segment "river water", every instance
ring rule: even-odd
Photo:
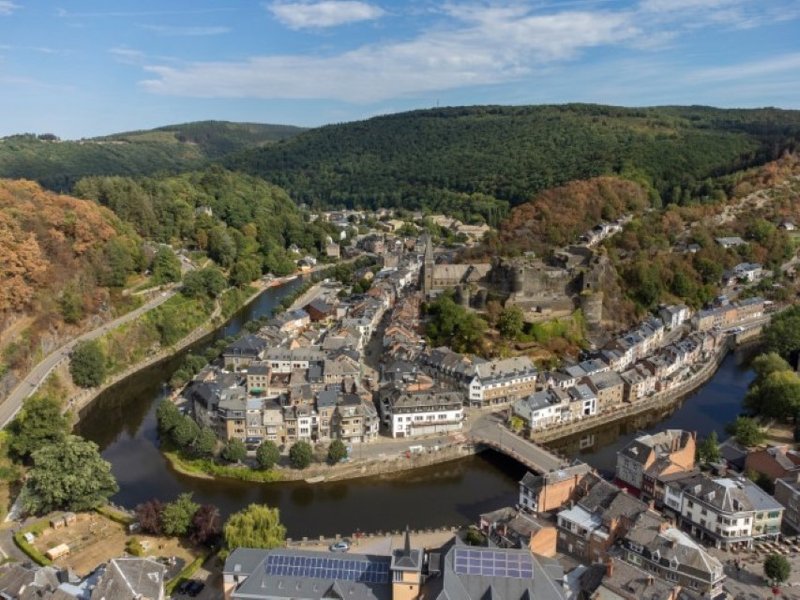
[[[525,469],[512,460],[492,452],[432,467],[389,476],[311,485],[301,482],[258,484],[228,480],[214,481],[189,477],[173,471],[158,450],[155,409],[165,390],[164,384],[182,361],[183,354],[148,368],[108,390],[84,411],[76,432],[98,443],[106,460],[110,461],[121,489],[112,501],[130,508],[153,497],[169,501],[182,492],[192,492],[196,501],[216,504],[225,516],[253,502],[278,507],[290,537],[342,534],[349,535],[356,531],[382,531],[400,529],[408,524],[413,528],[461,525],[474,522],[480,513],[516,503],[519,480]],[[668,414],[648,414],[553,443],[553,447],[579,457],[601,470],[613,470],[616,451],[640,431],[671,427],[693,429],[703,436],[715,428],[724,439],[723,427],[740,412],[742,398],[752,375],[742,357],[734,353],[726,358],[714,378]],[[214,339],[237,332],[246,321],[271,312],[284,297],[302,284],[298,280],[281,287],[269,289],[252,304],[238,313],[221,331],[193,347],[199,349]]]

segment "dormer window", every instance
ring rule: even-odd
[[[658,561],[660,560],[660,552],[657,550],[653,552],[652,555],[653,560]]]

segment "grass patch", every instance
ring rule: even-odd
[[[50,560],[25,539],[25,534],[31,533],[37,536],[49,527],[49,521],[45,519],[36,522],[29,526],[14,533],[14,540],[17,546],[32,560],[41,566],[48,566],[52,564]]]
[[[252,295],[258,291],[254,286],[247,286],[243,288],[231,288],[225,291],[220,297],[221,309],[221,315],[223,319],[227,319],[243,306],[246,300]]]
[[[165,588],[165,593],[166,597],[170,597],[178,586],[185,581],[191,578],[209,556],[210,552],[205,552],[196,558],[177,574],[175,578],[166,583]]]
[[[225,465],[221,465],[210,459],[192,459],[181,456],[178,451],[162,449],[162,452],[176,471],[192,476],[199,476],[205,478],[219,478],[234,479],[251,482],[264,483],[271,483],[282,480],[281,474],[276,469],[264,470],[259,470],[248,467]]]

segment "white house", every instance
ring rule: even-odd
[[[393,438],[404,438],[422,435],[447,433],[461,430],[463,426],[463,394],[456,392],[448,392],[440,390],[428,390],[421,392],[411,392],[389,386],[378,393],[378,403],[383,423],[390,429]]]
[[[468,388],[469,403],[473,406],[484,406],[511,402],[531,394],[535,388],[537,371],[531,360],[527,357],[514,357],[512,358],[483,362],[475,365],[475,374],[469,383]]]
[[[554,388],[538,392],[517,401],[512,406],[512,413],[524,420],[531,431],[543,429],[550,425],[561,423],[563,414],[568,416],[570,399],[569,394],[559,388]]]

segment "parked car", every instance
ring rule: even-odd
[[[329,550],[333,552],[347,552],[350,547],[349,543],[345,541],[339,541],[329,546]]]

